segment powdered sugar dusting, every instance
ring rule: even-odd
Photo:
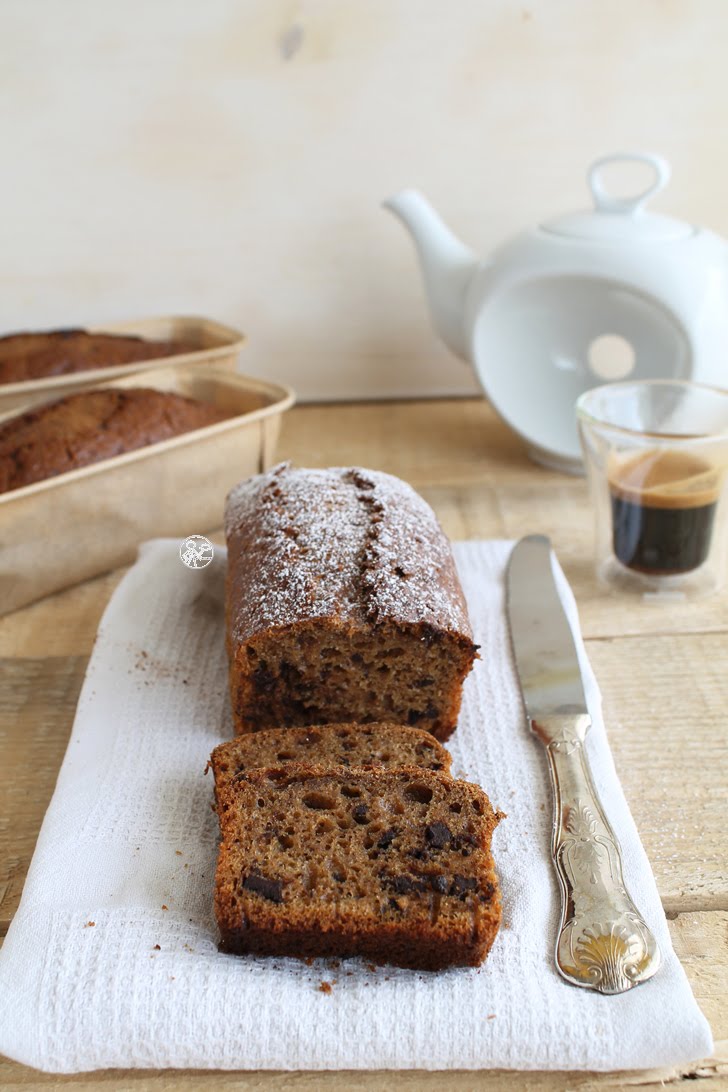
[[[238,484],[227,497],[225,526],[229,547],[229,581],[239,591],[231,605],[231,630],[238,641],[264,629],[324,617],[344,627],[367,628],[385,620],[397,623],[423,623],[437,629],[470,634],[465,605],[455,572],[450,545],[429,506],[410,486],[389,474],[356,468],[294,469],[283,463],[267,473]]]

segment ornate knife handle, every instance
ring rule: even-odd
[[[583,742],[592,720],[585,714],[565,714],[532,719],[531,729],[546,747],[554,795],[552,854],[562,893],[562,916],[556,947],[556,963],[561,975],[573,984],[611,994],[623,992],[653,976],[660,965],[660,953],[656,942],[624,886],[620,847],[603,811],[594,787]]]

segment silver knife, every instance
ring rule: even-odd
[[[563,977],[571,983],[607,994],[619,994],[652,977],[661,965],[657,943],[627,891],[623,882],[621,850],[597,796],[583,743],[591,725],[574,640],[553,577],[550,539],[539,534],[522,538],[513,549],[507,569],[507,605],[513,649],[529,727],[546,748],[554,796],[552,855],[562,894],[562,917],[556,944],[556,966]]]

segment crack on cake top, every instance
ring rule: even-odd
[[[231,579],[241,590],[234,605],[233,631],[240,640],[258,631],[325,617],[344,628],[367,629],[382,622],[421,624],[425,636],[444,629],[471,638],[466,609],[455,571],[450,545],[428,504],[406,483],[386,473],[359,468],[297,469],[283,462],[265,474],[243,481],[228,494],[225,527],[230,549]]]

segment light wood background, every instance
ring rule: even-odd
[[[433,505],[451,537],[515,537],[535,531],[549,534],[576,596],[588,652],[602,690],[606,723],[618,772],[657,880],[676,949],[716,1039],[715,1056],[677,1069],[623,1074],[427,1073],[245,1074],[111,1071],[69,1078],[52,1078],[0,1059],[1,1089],[80,1088],[151,1092],[214,1087],[245,1090],[406,1089],[594,1091],[639,1086],[670,1087],[700,1078],[705,1092],[728,1089],[728,831],[725,816],[728,782],[726,746],[728,596],[668,611],[606,596],[595,586],[591,570],[591,515],[584,481],[536,467],[483,400],[298,407],[285,416],[280,454],[304,465],[359,464],[387,470],[409,479]],[[4,934],[17,906],[39,828],[69,736],[76,702],[98,623],[119,571],[52,597],[0,620],[0,742],[0,931]]]
[[[245,369],[290,382],[304,399],[475,392],[474,376],[436,341],[430,329],[414,253],[402,228],[378,207],[383,198],[405,185],[421,188],[466,242],[485,255],[502,240],[535,222],[588,205],[585,171],[593,158],[612,151],[645,149],[663,153],[673,163],[673,181],[655,208],[728,234],[726,117],[728,6],[724,0],[243,0],[128,0],[115,4],[86,0],[2,0],[0,7],[0,95],[2,250],[0,261],[0,331],[184,312],[208,314],[246,330]]]

